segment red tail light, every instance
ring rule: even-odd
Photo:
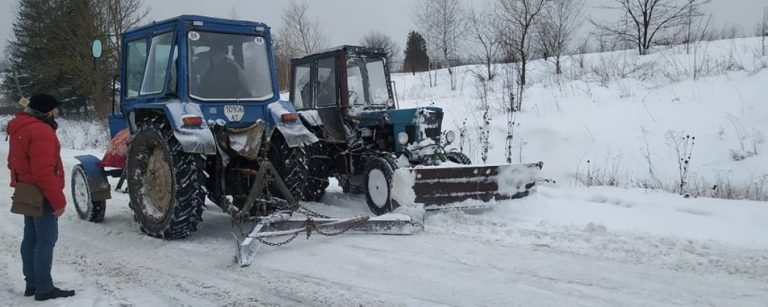
[[[286,113],[281,115],[281,119],[283,122],[287,122],[294,121],[298,120],[298,116],[297,113]]]
[[[186,116],[182,118],[182,121],[183,125],[188,126],[201,126],[203,123],[203,118],[199,116]]]

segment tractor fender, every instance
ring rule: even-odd
[[[184,152],[211,155],[217,154],[217,149],[215,139],[213,134],[206,124],[204,115],[198,103],[188,102],[182,102],[178,100],[173,100],[166,102],[141,104],[134,106],[134,113],[136,109],[159,109],[166,117],[167,122],[171,124],[175,138],[178,140],[182,147]],[[183,119],[190,116],[195,117],[199,117],[203,119],[202,124],[197,126],[184,125]],[[135,116],[130,116],[131,121],[135,121]],[[131,124],[135,127],[135,122]]]
[[[304,110],[298,112],[304,122],[313,127],[317,127],[325,125],[324,124],[317,110]]]
[[[79,161],[86,173],[87,181],[92,201],[102,201],[111,198],[111,190],[110,185],[107,179],[107,175],[98,158],[92,155],[81,155],[74,158]]]
[[[282,114],[296,113],[295,108],[291,102],[285,101],[276,101],[267,106],[275,123],[275,127],[284,138],[288,146],[292,148],[294,147],[310,145],[320,140],[303,125],[299,119],[288,121],[282,121]]]

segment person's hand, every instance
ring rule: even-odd
[[[65,212],[65,208],[64,207],[60,209],[53,212],[53,213],[56,217],[60,217]]]

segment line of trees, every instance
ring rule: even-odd
[[[119,34],[129,27],[136,25],[147,13],[142,0],[70,0],[50,1],[20,0],[13,25],[13,35],[6,49],[8,57],[8,72],[0,87],[3,94],[17,101],[20,97],[43,91],[54,95],[67,102],[61,107],[65,111],[69,109],[88,109],[99,114],[105,114],[109,108],[111,81],[118,71],[119,55]],[[112,38],[105,40],[103,58],[96,70],[89,46],[95,37]]]
[[[455,90],[455,80],[453,68],[459,50],[468,51],[470,61],[483,64],[484,70],[473,72],[479,80],[492,80],[496,75],[492,63],[515,63],[515,73],[516,99],[510,99],[514,109],[519,111],[527,82],[528,62],[535,58],[543,58],[551,62],[556,74],[563,74],[561,59],[564,55],[587,52],[588,43],[574,44],[575,37],[582,32],[581,25],[591,24],[591,37],[596,39],[601,50],[613,50],[627,46],[633,46],[641,56],[647,54],[656,46],[686,43],[690,52],[690,44],[712,35],[708,29],[711,16],[704,13],[704,8],[711,0],[610,0],[602,8],[613,13],[614,18],[591,19],[583,16],[585,0],[496,0],[475,6],[461,7],[457,0],[420,0],[412,6],[414,22],[418,28],[418,32],[409,33],[404,70],[416,72],[425,66],[412,65],[413,49],[420,46],[410,40],[417,35],[425,40],[426,68],[430,71],[430,86],[434,86],[437,80],[431,72],[433,68],[447,69],[451,82],[451,88]]]
[[[737,29],[733,26],[730,33],[713,34],[700,28],[709,28],[709,19],[702,8],[711,0],[609,0],[603,8],[614,13],[615,19],[592,20],[583,16],[584,0],[490,0],[476,6],[463,6],[459,0],[417,0],[412,7],[416,30],[409,32],[404,52],[389,35],[373,30],[360,39],[360,45],[385,49],[390,56],[388,63],[393,64],[402,54],[402,70],[412,72],[429,71],[430,87],[437,84],[436,68],[445,68],[449,75],[451,89],[456,90],[455,66],[461,61],[481,63],[483,68],[473,72],[478,79],[485,81],[493,80],[498,74],[493,67],[495,63],[514,63],[516,92],[509,97],[513,109],[520,110],[527,81],[528,62],[536,57],[551,61],[556,74],[563,73],[561,60],[564,55],[586,52],[587,42],[575,44],[574,39],[585,21],[592,25],[591,37],[596,40],[601,52],[631,45],[643,56],[656,46],[683,43],[687,45],[698,40],[735,36]],[[62,98],[81,97],[100,113],[106,109],[112,77],[117,74],[120,48],[117,35],[105,40],[104,55],[95,71],[88,46],[93,38],[110,34],[119,34],[142,21],[148,12],[143,0],[66,0],[54,1],[20,0],[13,28],[14,34],[7,48],[9,73],[0,86],[1,93],[14,98],[45,89]],[[285,5],[274,41],[274,49],[281,88],[286,89],[290,74],[290,60],[327,48],[328,38],[319,19],[311,15],[309,2],[305,0],[292,0]],[[757,34],[765,36],[768,31],[768,11],[757,28]]]

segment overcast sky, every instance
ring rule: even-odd
[[[389,35],[403,47],[409,31],[414,29],[413,16],[411,8],[415,0],[308,0],[312,17],[317,18],[324,27],[326,35],[330,41],[329,45],[358,44],[362,36],[373,30],[381,31]],[[265,0],[145,0],[151,10],[147,21],[164,19],[181,14],[196,14],[227,18],[234,15],[241,19],[263,21],[275,29],[280,28],[282,8],[289,1]],[[768,0],[712,0],[708,7],[713,14],[717,28],[727,24],[735,24],[747,33],[752,34],[762,15],[763,7],[768,7]],[[0,25],[0,54],[12,34],[12,25],[18,0],[0,0]],[[596,18],[610,17],[613,13],[595,8],[612,0],[585,0],[587,6],[586,13]],[[496,0],[462,0],[461,2],[475,5],[492,2]]]

